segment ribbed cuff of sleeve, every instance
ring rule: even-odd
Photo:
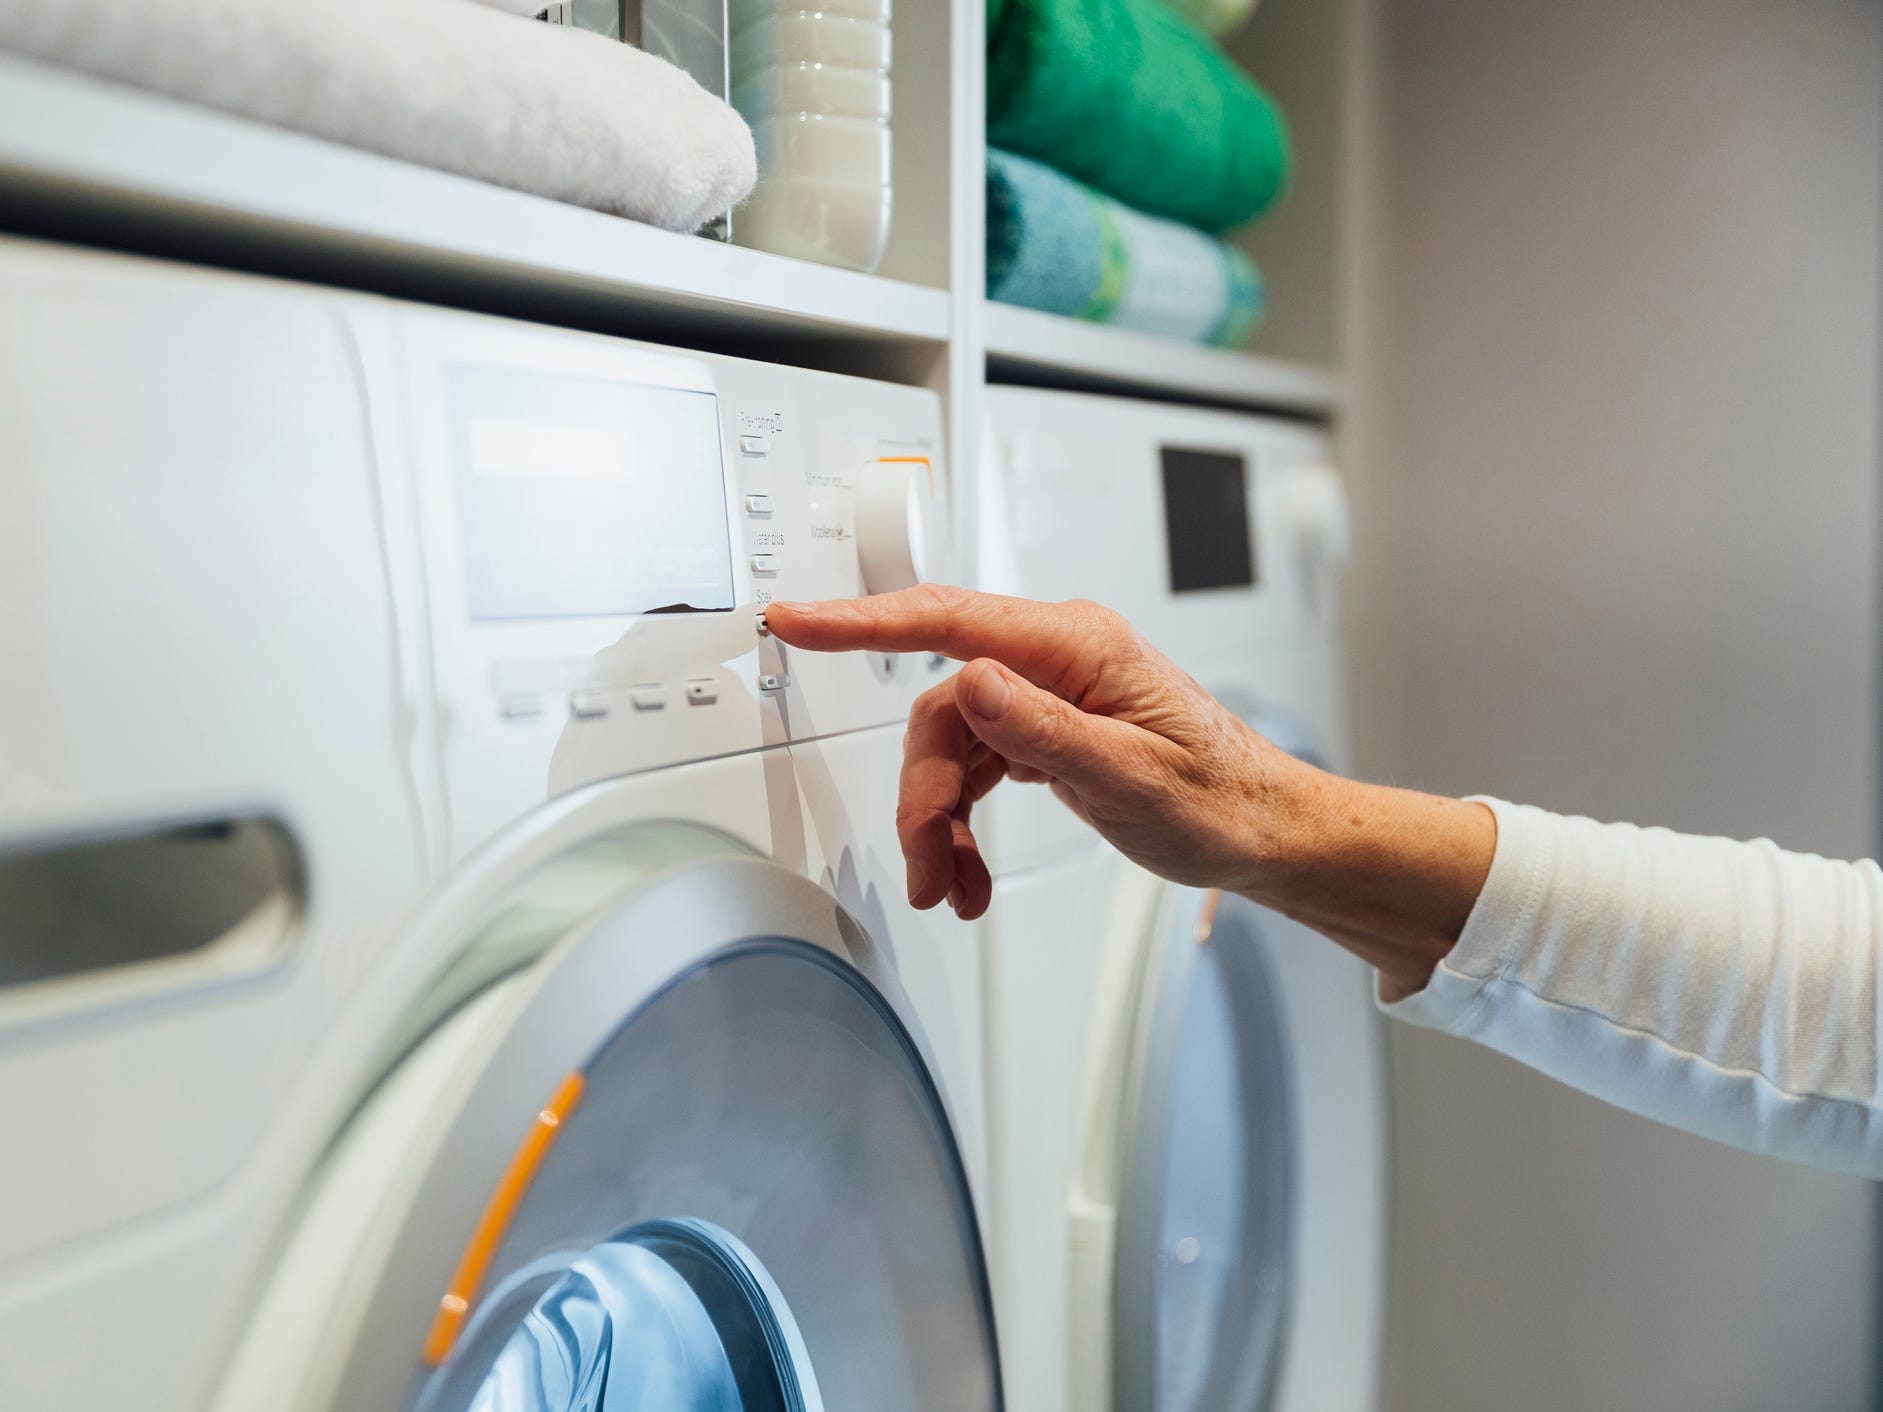
[[[1473,799],[1490,807],[1496,818],[1498,831],[1492,867],[1457,942],[1436,968],[1426,987],[1394,1003],[1379,1002],[1381,1011],[1398,1019],[1455,1034],[1471,1034],[1490,998],[1490,984],[1522,961],[1535,944],[1535,924],[1548,890],[1553,865],[1555,817],[1543,810],[1482,796]]]

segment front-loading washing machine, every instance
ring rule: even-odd
[[[0,1182],[0,1406],[36,1408],[998,1408],[1002,1393],[977,1211],[985,1180],[978,959],[905,905],[892,815],[907,705],[946,668],[920,657],[798,657],[765,636],[758,612],[773,593],[829,598],[913,582],[935,552],[923,527],[946,484],[937,399],[924,391],[13,239],[0,244],[0,422],[6,429],[0,744],[0,1119],[12,1134]]]
[[[984,804],[979,827],[996,879],[995,900],[982,924],[991,1185],[990,1246],[1013,1404],[1047,1412],[1356,1412],[1376,1406],[1385,1296],[1386,1108],[1382,1043],[1366,968],[1330,943],[1244,899],[1164,884],[1121,858],[1041,788],[1005,785]],[[976,497],[980,587],[1049,600],[1090,597],[1119,610],[1155,645],[1258,728],[1294,753],[1337,764],[1343,729],[1333,596],[1347,544],[1346,507],[1323,430],[1302,423],[1060,392],[994,387]]]

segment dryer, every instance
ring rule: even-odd
[[[1044,790],[1006,785],[987,801],[978,826],[997,880],[983,928],[991,1178],[990,1241],[1009,1387],[1015,1405],[1048,1412],[1356,1411],[1376,1406],[1385,1291],[1386,1109],[1382,1043],[1367,970],[1340,949],[1244,899],[1165,885],[1111,851]],[[1343,726],[1334,616],[1337,569],[1347,553],[1345,506],[1323,430],[1303,423],[1069,393],[994,387],[977,496],[981,587],[1044,599],[1093,598],[1118,609],[1178,664],[1288,750],[1338,764]]]
[[[903,720],[913,696],[946,669],[921,657],[796,658],[762,633],[769,596],[832,597],[912,582],[936,552],[923,527],[947,481],[932,393],[14,239],[0,244],[0,421],[7,433],[0,636],[12,686],[0,702],[0,1121],[14,1134],[0,1187],[0,1402],[9,1408],[286,1408],[999,1407],[999,1371],[977,1215],[985,1164],[978,961],[905,906],[892,817]]]

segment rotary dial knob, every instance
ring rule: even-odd
[[[1307,465],[1294,468],[1284,482],[1285,514],[1303,556],[1323,570],[1339,570],[1348,560],[1352,543],[1346,498],[1338,472],[1324,465]]]
[[[943,518],[936,500],[933,468],[928,457],[884,457],[864,467],[856,482],[855,531],[863,589],[868,595],[896,591],[938,577],[943,571],[944,550],[940,537]]]

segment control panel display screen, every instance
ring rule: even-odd
[[[513,620],[732,609],[735,592],[716,399],[711,392],[484,367],[458,367],[450,375],[456,485],[469,614],[473,620]]]
[[[1170,587],[1176,593],[1232,587],[1251,587],[1258,581],[1251,526],[1245,457],[1238,455],[1165,446],[1161,452]]]

